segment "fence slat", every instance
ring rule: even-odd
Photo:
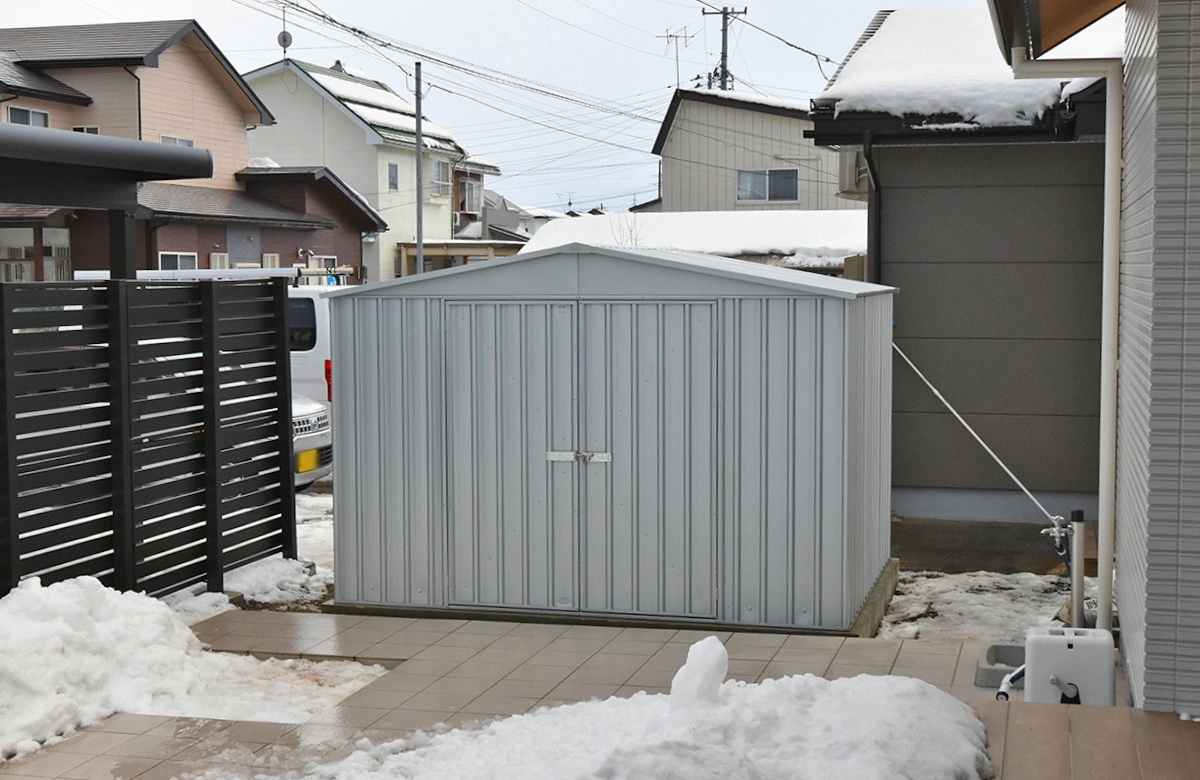
[[[148,283],[123,280],[90,283],[0,284],[0,581],[0,597],[26,577],[37,574],[47,583],[86,574],[121,589],[142,588],[157,596],[200,582],[219,590],[229,569],[278,552],[296,556],[286,279],[253,281]]]

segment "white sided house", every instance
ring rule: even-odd
[[[661,157],[660,198],[634,210],[674,212],[693,211],[864,209],[865,203],[839,195],[840,153],[816,146],[804,134],[813,128],[807,105],[731,91],[677,89],[671,101],[651,151]]]
[[[249,141],[251,157],[266,157],[283,166],[321,165],[333,170],[387,220],[390,229],[384,234],[364,236],[363,259],[371,282],[396,276],[396,245],[416,240],[416,110],[410,103],[382,82],[350,73],[338,62],[330,69],[287,58],[244,75],[259,97],[272,108],[277,124],[251,132]],[[453,239],[455,216],[459,212],[460,180],[463,197],[469,201],[472,191],[481,196],[482,175],[500,173],[494,166],[471,158],[448,132],[426,119],[423,123],[424,166],[423,230],[426,241],[448,241]]]

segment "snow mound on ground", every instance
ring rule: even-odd
[[[692,652],[672,696],[645,694],[541,709],[474,729],[417,735],[377,747],[363,741],[356,752],[341,761],[307,769],[303,776],[328,780],[382,780],[386,778],[476,778],[530,780],[557,778],[799,778],[991,778],[984,727],[970,707],[924,681],[900,677],[860,677],[827,681],[807,674],[753,684],[732,681],[710,688],[711,676],[728,657],[716,652],[710,640],[697,652]],[[677,691],[693,707],[675,711]]]
[[[327,599],[329,590],[333,582],[333,572],[318,566],[312,575],[303,561],[280,558],[267,558],[226,573],[224,585],[227,591],[241,594],[249,608],[273,607],[302,611],[315,609],[317,604]],[[190,626],[214,616],[237,608],[224,593],[209,593],[190,589],[166,596],[163,600],[181,621]]]
[[[711,636],[692,645],[689,649],[686,661],[673,678],[670,695],[670,709],[672,713],[698,709],[717,702],[720,687],[726,676],[728,667],[728,654],[724,646],[716,637]]]
[[[248,656],[204,652],[199,641],[164,603],[141,594],[118,592],[87,576],[43,587],[37,578],[29,578],[0,601],[0,762],[33,752],[45,743],[53,743],[116,712],[287,722],[301,722],[346,697],[383,673],[384,669],[346,662],[260,661]]]
[[[271,605],[289,604],[323,599],[333,581],[333,572],[319,567],[314,574],[310,574],[305,564],[299,561],[281,558],[267,558],[229,572],[225,578],[225,589],[243,594],[248,604]]]
[[[1027,628],[1061,625],[1055,616],[1070,592],[1067,578],[1029,573],[1003,574],[982,571],[958,574],[927,571],[903,571],[878,633],[878,638],[903,639],[985,640],[1023,644]]]

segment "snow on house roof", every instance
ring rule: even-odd
[[[389,142],[408,145],[415,144],[416,110],[412,105],[382,82],[332,69],[292,60],[294,64],[305,72],[320,86]],[[427,119],[422,119],[422,141],[427,148],[462,154],[463,150],[449,133]]]
[[[802,268],[824,268],[841,266],[847,257],[867,254],[867,214],[865,210],[827,211],[776,211],[671,212],[610,214],[552,221],[536,233],[521,252],[531,252],[573,243],[626,248],[673,249],[728,257],[773,255],[781,257],[784,266]]]
[[[898,9],[873,22],[817,100],[835,99],[838,112],[879,112],[897,115],[958,115],[979,126],[1029,125],[1060,100],[1097,80],[1038,79],[1016,80],[998,47],[987,4]],[[1115,57],[1123,55],[1124,11],[1122,7],[1045,55],[1042,60],[1071,57]]]
[[[544,208],[516,206],[527,218],[558,219],[567,217],[566,213]]]

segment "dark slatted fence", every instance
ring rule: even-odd
[[[0,597],[25,577],[38,576],[46,583],[89,574],[114,587],[163,594],[200,582],[220,591],[226,570],[275,554],[296,557],[286,280],[0,284],[0,562]]]

